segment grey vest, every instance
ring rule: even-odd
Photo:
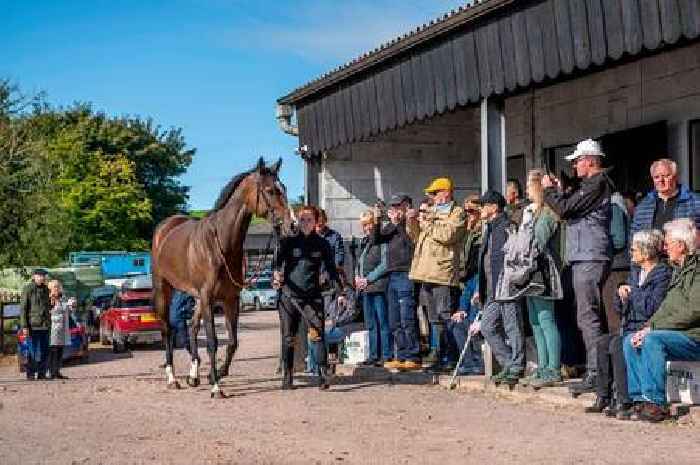
[[[567,220],[566,235],[566,258],[567,262],[586,261],[609,261],[612,253],[612,246],[610,234],[611,204],[609,195],[594,210],[582,217]]]
[[[381,249],[388,246],[385,244],[377,244],[365,238],[362,240],[362,250],[359,261],[359,272],[360,276],[365,277],[379,266],[381,262]],[[369,293],[376,292],[385,292],[388,281],[388,277],[385,272],[378,280],[368,285],[365,291]]]

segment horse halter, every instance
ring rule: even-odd
[[[282,220],[277,217],[268,193],[264,188],[260,179],[257,182],[256,202],[255,213],[256,215],[260,204],[261,193],[265,204],[267,220],[272,224],[272,231],[275,236],[279,236],[282,224]],[[275,174],[274,180],[276,185],[281,183]]]

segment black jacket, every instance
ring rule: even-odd
[[[607,261],[611,259],[612,253],[612,243],[610,233],[611,209],[611,195],[614,191],[612,182],[605,171],[595,175],[581,180],[579,188],[567,193],[560,192],[553,188],[545,188],[544,199],[546,204],[566,222],[566,261],[570,263],[580,261]]]
[[[49,292],[46,285],[38,286],[33,281],[24,288],[21,299],[20,308],[20,323],[22,327],[32,330],[48,330],[50,326],[50,313]]]
[[[514,232],[516,227],[504,212],[503,212],[490,222],[486,223],[485,231],[483,235],[479,255],[479,295],[481,303],[483,304],[494,299],[499,276],[503,268],[505,253],[503,249],[510,233]],[[485,274],[484,267],[485,259],[488,254],[490,261],[490,289],[487,289],[487,278]]]
[[[342,286],[335,264],[333,254],[329,243],[323,238],[313,232],[307,236],[300,233],[294,236],[286,237],[281,240],[279,251],[275,265],[275,269],[282,272],[284,276],[284,287],[290,291],[293,296],[303,298],[319,298],[323,289],[320,283],[320,276],[322,265],[329,276],[332,282],[336,284],[338,291]]]
[[[386,273],[395,272],[410,272],[414,246],[406,231],[405,221],[395,225],[391,223],[382,227],[374,227],[374,242],[379,245],[384,243],[388,244],[387,261]]]
[[[639,287],[640,266],[632,266],[628,282],[631,288],[629,296],[626,302],[622,303],[617,292],[614,296],[614,307],[621,315],[622,329],[625,333],[637,331],[645,325],[658,309],[666,295],[672,275],[672,270],[667,264],[660,262],[650,271],[643,284]]]

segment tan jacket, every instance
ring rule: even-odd
[[[463,245],[465,230],[463,209],[453,202],[449,213],[435,213],[435,206],[431,211],[433,217],[421,226],[415,220],[407,223],[407,233],[415,245],[414,253],[409,276],[411,280],[443,285],[458,286],[459,282],[460,263]]]

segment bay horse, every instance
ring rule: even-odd
[[[207,342],[207,350],[211,365],[209,376],[212,397],[224,397],[219,386],[220,376],[216,366],[216,353],[218,344],[214,323],[213,308],[215,304],[222,306],[230,339],[222,372],[226,375],[238,345],[237,333],[240,290],[246,286],[243,270],[243,245],[252,216],[264,217],[273,224],[273,234],[287,234],[292,227],[292,217],[284,186],[279,180],[278,175],[282,160],[268,167],[261,157],[256,167],[235,177],[224,187],[211,212],[200,221],[184,215],[171,216],[159,224],[154,233],[152,248],[152,269],[155,311],[163,323],[163,338],[165,342],[166,380],[168,388],[180,388],[173,373],[174,332],[169,320],[169,310],[173,289],[179,289],[198,299],[198,307],[193,318],[191,345],[192,363],[187,381],[190,386],[199,386],[197,336],[200,318],[204,320]]]

